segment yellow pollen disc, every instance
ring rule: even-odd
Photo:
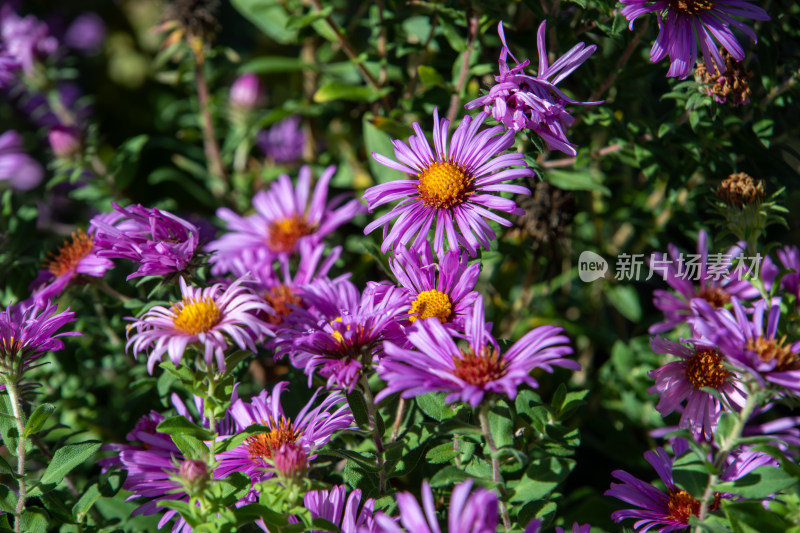
[[[670,0],[669,3],[671,9],[681,14],[688,15],[699,15],[706,11],[711,10],[714,4],[713,0]]]
[[[337,341],[343,344],[344,342],[344,338],[342,334],[340,333],[334,328],[332,335]],[[342,317],[339,317],[330,322],[330,325],[333,327],[334,322],[343,322]],[[346,328],[349,330],[349,326]]]
[[[449,321],[452,314],[452,302],[447,294],[436,290],[428,290],[420,293],[416,299],[412,303],[410,310],[411,315],[409,319],[412,323],[418,319],[423,319],[433,317],[438,318],[441,323],[445,323]]]
[[[460,358],[457,356],[453,358],[455,366],[454,375],[470,384],[482,387],[492,381],[500,379],[506,372],[506,362],[503,361],[498,351],[488,346],[483,348],[479,354],[475,354],[472,350],[462,350]]]
[[[285,444],[294,443],[300,435],[301,432],[295,430],[291,421],[284,418],[277,422],[269,425],[273,428],[267,433],[261,433],[248,437],[245,441],[245,446],[253,460],[260,458],[267,459],[271,459],[275,451]]]
[[[774,370],[780,372],[800,369],[800,356],[792,351],[790,345],[787,345],[785,335],[780,339],[767,339],[760,337],[747,341],[746,349],[756,353],[762,361],[767,362],[775,361],[776,365]]]
[[[211,297],[206,297],[204,300],[196,301],[190,298],[185,298],[180,302],[174,304],[170,311],[176,329],[186,334],[193,335],[208,332],[219,322],[221,315],[220,309]]]
[[[47,269],[56,276],[61,276],[75,269],[80,261],[92,251],[93,247],[93,241],[81,228],[72,234],[72,241],[65,240],[56,254],[51,254],[51,258],[46,264]]]
[[[670,492],[668,506],[670,516],[678,521],[688,524],[690,517],[698,514],[701,506],[700,502],[687,492],[683,490],[674,490]]]
[[[268,245],[275,251],[288,253],[294,251],[298,240],[303,237],[312,234],[315,229],[314,225],[309,224],[304,217],[295,215],[291,217],[272,221],[268,227]]]
[[[708,349],[699,349],[691,356],[686,361],[684,373],[686,378],[695,388],[710,387],[715,389],[719,389],[725,381],[729,374],[722,364],[722,358],[720,354],[714,350]]]
[[[451,208],[464,202],[471,193],[471,187],[473,178],[463,165],[459,165],[445,161],[433,163],[417,175],[419,181],[418,190],[421,198],[426,205],[437,208]]]

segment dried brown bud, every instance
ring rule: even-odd
[[[695,78],[698,84],[702,85],[708,96],[712,96],[719,104],[729,102],[735,105],[744,105],[750,102],[749,78],[753,77],[753,73],[746,70],[741,62],[737,62],[725,49],[721,47],[720,52],[725,62],[725,72],[721,73],[715,64],[714,73],[710,73],[702,62],[698,63],[695,72]]]
[[[741,208],[761,201],[765,196],[765,186],[763,180],[755,180],[750,176],[745,173],[741,173],[732,174],[727,178],[723,180],[715,194],[724,201],[727,205]]]
[[[170,0],[167,16],[167,20],[176,20],[189,36],[199,39],[203,42],[208,42],[211,38],[219,29],[219,24],[216,19],[216,12],[220,4],[218,0]]]

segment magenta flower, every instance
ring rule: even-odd
[[[15,131],[10,130],[0,135],[0,182],[7,182],[12,188],[25,191],[35,188],[42,180],[44,176],[44,170],[40,164],[25,152],[21,135]],[[4,68],[0,64],[0,69]]]
[[[302,118],[298,115],[293,115],[275,124],[268,130],[263,130],[258,133],[256,140],[256,144],[267,157],[278,164],[289,164],[294,163],[302,159],[306,143],[306,137],[302,127]]]
[[[688,428],[697,436],[701,435],[707,440],[712,440],[722,409],[740,409],[746,403],[746,392],[739,382],[738,378],[723,365],[723,356],[712,346],[694,343],[689,346],[658,337],[653,337],[650,342],[655,353],[668,353],[681,358],[648,373],[655,381],[655,385],[647,392],[658,393],[660,400],[656,408],[663,417],[680,408],[683,401],[687,400],[678,426]],[[711,394],[703,391],[702,387],[709,387],[717,390],[724,403]]]
[[[310,461],[317,457],[313,454],[331,439],[334,433],[352,427],[353,417],[343,397],[339,392],[330,393],[318,406],[313,407],[320,390],[316,391],[310,400],[295,417],[286,417],[281,402],[281,394],[288,386],[288,382],[279,382],[273,389],[270,395],[265,389],[249,403],[240,399],[235,401],[229,412],[236,424],[237,431],[242,431],[257,423],[269,427],[269,432],[251,435],[238,447],[217,455],[219,465],[215,472],[215,478],[227,477],[231,472],[240,471],[247,475],[256,483],[272,476],[274,469],[281,465],[275,465],[275,454],[285,445],[297,446],[302,452],[304,457]],[[290,457],[283,457],[286,464]],[[292,450],[285,448],[284,452]]]
[[[112,202],[115,213],[102,217],[95,217],[90,223],[95,230],[94,243],[99,257],[127,259],[139,264],[137,270],[128,276],[127,280],[144,276],[161,276],[185,270],[194,256],[199,240],[199,229],[189,222],[170,213],[137,205],[122,207]]]
[[[26,75],[33,74],[36,62],[55,54],[58,49],[58,42],[54,37],[50,36],[48,26],[33,15],[21,17],[13,11],[11,5],[7,3],[0,11],[0,36],[7,52],[11,56],[20,64]]]
[[[0,89],[5,89],[11,87],[17,79],[18,74],[17,74],[21,67],[18,61],[5,50],[4,46],[0,41]]]
[[[34,299],[38,305],[43,306],[45,302],[55,299],[71,281],[80,275],[85,275],[93,277],[104,277],[106,272],[114,265],[109,259],[98,256],[98,249],[94,243],[94,230],[90,227],[88,233],[81,229],[73,233],[71,240],[65,240],[56,254],[51,254],[50,258],[45,265],[46,269],[40,270],[38,275],[31,285]]]
[[[687,254],[688,261],[672,243],[668,247],[669,254],[654,254],[649,266],[654,273],[663,275],[666,281],[677,293],[660,290],[654,290],[654,305],[665,314],[665,319],[651,326],[649,332],[653,334],[669,331],[695,314],[691,303],[696,300],[703,300],[716,308],[725,307],[733,296],[743,299],[755,298],[759,295],[759,290],[742,277],[746,271],[740,266],[733,271],[729,270],[733,260],[744,254],[744,242],[731,247],[725,254],[712,254],[717,261],[710,261],[706,231],[702,230],[698,233],[697,254]]]
[[[231,232],[212,242],[207,246],[207,250],[215,252],[211,259],[213,265],[212,272],[217,275],[231,272],[239,277],[245,273],[240,271],[241,265],[250,265],[248,270],[261,263],[270,263],[276,259],[287,261],[289,256],[298,251],[300,240],[307,240],[314,244],[320,243],[325,236],[365,210],[355,198],[344,204],[345,196],[338,196],[327,203],[328,185],[336,170],[333,166],[327,168],[320,178],[310,197],[311,171],[307,165],[300,169],[297,187],[293,186],[288,175],[281,175],[268,191],[260,191],[252,198],[256,213],[243,218],[226,208],[218,209],[217,216],[226,222]]]
[[[58,313],[56,305],[52,305],[48,304],[42,307],[22,304],[13,305],[0,312],[0,383],[7,381],[18,382],[22,375],[46,352],[61,350],[64,346],[59,337],[82,335],[76,332],[57,332],[66,324],[75,321],[75,314],[69,310]]]
[[[336,525],[342,533],[371,533],[375,531],[373,515],[374,505],[374,499],[370,498],[364,501],[362,507],[361,502],[362,491],[358,489],[353,490],[348,497],[344,485],[337,485],[328,490],[319,490],[307,492],[304,497],[304,504],[314,518],[322,518]]]
[[[553,365],[579,370],[580,364],[562,357],[573,352],[562,333],[563,329],[551,326],[541,326],[526,334],[502,355],[497,342],[487,330],[482,297],[478,297],[466,322],[466,338],[469,348],[459,349],[449,331],[436,319],[431,318],[417,321],[407,339],[417,350],[407,350],[386,341],[384,348],[386,356],[378,362],[377,371],[387,386],[376,395],[376,402],[398,391],[405,399],[431,392],[447,392],[446,402],[462,401],[476,408],[488,393],[504,394],[511,399],[516,397],[518,387],[524,383],[536,388],[539,384],[530,374],[537,367],[551,373]]]
[[[393,140],[397,162],[374,152],[372,157],[382,165],[409,174],[414,179],[393,181],[368,188],[364,195],[370,211],[380,206],[398,200],[402,200],[389,213],[378,218],[365,228],[364,233],[368,234],[379,227],[384,226],[383,253],[398,246],[405,246],[414,238],[414,248],[426,240],[435,220],[433,247],[439,257],[444,255],[444,242],[446,234],[449,249],[456,250],[463,246],[474,257],[480,247],[489,248],[490,241],[497,237],[485,219],[491,220],[503,226],[511,226],[510,222],[488,210],[492,209],[511,214],[524,214],[512,200],[485,193],[493,192],[530,193],[525,187],[502,183],[514,179],[534,176],[534,171],[526,167],[523,154],[513,153],[500,155],[514,144],[514,133],[497,126],[478,132],[487,115],[481,112],[474,120],[468,116],[463,119],[448,143],[449,120],[438,118],[438,111],[434,110],[434,152],[417,123],[413,125],[416,134],[409,137],[408,144]],[[390,221],[395,219],[394,226],[389,233]]]
[[[697,58],[697,45],[699,41],[705,67],[710,72],[714,72],[716,66],[722,74],[726,71],[726,63],[719,53],[717,42],[722,45],[736,61],[743,61],[745,53],[733,33],[734,28],[744,33],[756,43],[757,38],[752,29],[735,17],[765,21],[770,19],[766,12],[750,0],[620,0],[625,6],[621,12],[629,21],[631,30],[636,17],[655,11],[658,20],[659,34],[650,52],[650,62],[658,62],[668,55],[670,59],[670,68],[666,76],[686,78],[694,68]]]
[[[363,368],[382,356],[384,339],[392,339],[400,343],[403,335],[396,319],[408,309],[408,302],[401,289],[383,284],[373,284],[360,295],[354,286],[346,281],[321,280],[303,288],[304,298],[313,308],[311,312],[299,313],[287,321],[287,326],[276,333],[276,351],[278,355],[289,354],[292,365],[303,370],[309,377],[309,386],[315,372],[327,379],[328,388],[339,387],[351,391],[360,377]]]
[[[496,494],[481,487],[471,491],[474,482],[470,478],[454,488],[451,495],[447,516],[447,533],[496,533],[498,524],[498,498]],[[429,484],[425,480],[421,488],[422,508],[412,493],[406,492],[399,493],[395,496],[399,510],[399,523],[382,512],[375,513],[375,531],[379,533],[442,533],[437,519],[433,494]]]
[[[653,467],[668,489],[667,494],[624,471],[618,470],[612,472],[612,476],[622,482],[621,484],[612,483],[610,488],[604,495],[617,498],[638,508],[620,510],[613,513],[610,517],[617,523],[629,518],[637,519],[633,526],[637,533],[652,530],[664,533],[688,527],[690,517],[699,513],[701,502],[685,491],[676,487],[672,474],[672,461],[664,449],[659,447],[655,452],[651,451],[645,452],[644,457]]]
[[[746,311],[737,298],[732,297],[732,312],[727,309],[715,309],[702,300],[693,303],[699,316],[689,320],[697,337],[702,340],[715,344],[728,361],[752,375],[764,386],[768,382],[776,385],[795,395],[800,395],[800,340],[787,342],[786,335],[778,336],[778,329],[780,318],[780,302],[757,301],[751,310]],[[768,307],[769,311],[765,321],[764,315]]]
[[[768,290],[771,290],[775,281],[782,270],[786,271],[780,279],[780,288],[795,296],[796,299],[800,300],[800,249],[796,246],[785,246],[777,250],[779,264],[776,264],[768,255],[764,260],[762,267],[762,278]]]
[[[253,73],[245,73],[237,78],[231,86],[229,98],[231,106],[240,110],[247,111],[251,111],[266,103],[266,94],[265,89],[257,74]]]
[[[462,327],[466,316],[470,313],[478,292],[474,290],[480,271],[480,263],[469,265],[467,255],[454,250],[448,251],[439,263],[436,263],[429,243],[425,241],[418,249],[407,250],[403,248],[395,249],[395,260],[389,259],[390,268],[396,279],[404,289],[411,303],[409,320],[413,322],[419,319],[436,317],[445,325]]]
[[[523,70],[531,63],[527,59],[521,63],[511,53],[506,43],[502,23],[498,23],[498,33],[503,45],[499,59],[499,75],[495,77],[496,83],[487,94],[466,104],[466,109],[474,109],[483,106],[484,110],[510,130],[516,131],[527,129],[534,131],[545,141],[550,149],[558,150],[573,156],[577,155],[576,146],[567,140],[566,131],[574,122],[574,118],[566,109],[566,105],[596,105],[603,102],[581,102],[570,98],[555,86],[570,74],[591,56],[596,49],[595,45],[587,46],[580,42],[549,66],[545,44],[546,20],[539,25],[537,36],[539,67],[536,76],[526,75]],[[509,54],[517,64],[509,69],[507,62]]]
[[[87,12],[80,15],[73,20],[68,27],[64,36],[64,43],[68,46],[89,55],[94,55],[100,51],[105,40],[107,30],[102,18],[98,14],[91,12]]]
[[[134,355],[149,350],[147,367],[150,374],[166,352],[175,366],[179,365],[187,347],[192,345],[204,355],[205,364],[210,366],[214,360],[220,372],[225,370],[225,354],[232,342],[241,349],[256,352],[255,341],[265,335],[272,335],[266,323],[257,317],[255,313],[273,313],[266,303],[243,285],[245,278],[240,278],[223,290],[222,284],[216,284],[203,289],[189,286],[181,276],[180,281],[182,300],[173,304],[170,308],[154,306],[128,328],[128,341],[125,349],[132,347]]]

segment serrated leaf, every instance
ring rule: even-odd
[[[45,403],[38,406],[31,415],[23,431],[23,437],[27,437],[38,432],[43,426],[49,417],[54,411],[54,405],[47,403]]]

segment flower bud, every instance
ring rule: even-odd
[[[180,480],[189,495],[196,495],[200,493],[205,489],[210,478],[206,463],[199,460],[185,460],[180,464],[178,473]]]
[[[308,470],[308,456],[304,448],[296,443],[285,443],[273,452],[272,461],[275,469],[280,477],[285,480],[292,479],[296,479],[304,477]]]
[[[715,194],[724,201],[727,205],[742,208],[746,205],[751,205],[760,202],[765,196],[764,180],[755,180],[750,176],[745,173],[736,173],[723,180]]]
[[[265,90],[258,76],[253,73],[246,73],[238,78],[231,87],[230,94],[230,103],[232,107],[246,111],[250,111],[261,105],[265,104],[266,100]]]
[[[78,131],[73,128],[57,125],[48,132],[48,139],[51,147],[55,155],[60,158],[69,159],[81,151],[81,140]]]

